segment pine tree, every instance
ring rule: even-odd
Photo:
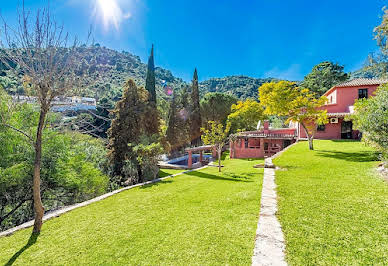
[[[198,78],[197,69],[195,69],[192,84],[192,89],[191,96],[192,104],[190,120],[191,126],[191,144],[196,146],[200,144],[201,140],[201,127],[202,123],[201,119],[200,106],[199,91]]]
[[[148,104],[145,117],[145,128],[147,136],[159,135],[160,131],[160,115],[157,109],[157,102],[155,84],[156,83],[155,78],[154,55],[154,48],[152,44],[151,53],[148,62],[147,74],[146,79],[146,85],[145,87],[148,92]]]
[[[117,102],[116,106],[113,112],[112,112],[115,118],[112,120],[111,127],[108,131],[109,140],[109,144],[108,146],[110,150],[109,157],[111,164],[113,167],[113,174],[116,176],[124,176],[122,173],[125,160],[132,159],[133,156],[131,148],[128,144],[138,142],[142,132],[142,127],[140,126],[142,123],[142,115],[144,111],[144,102],[142,101],[135,83],[133,80],[128,80],[124,87],[123,95],[121,100]]]

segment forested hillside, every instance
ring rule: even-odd
[[[79,47],[79,76],[82,77],[82,85],[86,87],[81,92],[82,96],[94,97],[98,99],[109,91],[114,91],[122,87],[126,80],[131,78],[140,86],[144,86],[147,66],[141,61],[139,57],[125,51],[120,52],[97,45],[89,47]],[[23,93],[23,88],[19,78],[11,75],[5,71],[5,65],[0,67],[0,83],[10,94],[19,93]],[[155,70],[156,74],[156,83],[159,90],[161,90],[161,85],[163,79],[173,88],[179,87],[184,84],[183,80],[178,78],[174,77],[170,71],[162,68],[157,67]]]
[[[121,94],[121,89],[126,80],[132,77],[138,86],[144,86],[145,82],[147,66],[137,56],[125,51],[119,52],[96,44],[90,47],[81,47],[80,50],[79,64],[80,68],[79,75],[82,79],[82,90],[80,90],[80,95],[100,99],[106,96],[112,99]],[[257,99],[257,89],[264,83],[272,80],[271,78],[261,79],[244,76],[230,76],[221,78],[213,78],[200,82],[200,92],[202,96],[208,92],[219,92],[228,93],[233,95],[240,99],[252,98]],[[190,85],[179,78],[174,76],[169,70],[158,67],[155,68],[156,79],[156,86],[159,97],[165,94],[162,86],[163,80],[173,89],[179,89],[183,86]],[[4,88],[11,94],[24,94],[24,90],[21,81],[21,76],[16,77],[6,70],[5,65],[0,65],[0,85]],[[202,71],[199,68],[199,77]]]
[[[240,99],[245,99],[250,98],[257,99],[258,95],[258,88],[263,84],[271,81],[275,79],[271,78],[254,78],[246,76],[229,76],[221,78],[212,78],[208,80],[204,81],[200,83],[200,91],[202,95],[208,92],[217,92],[228,93],[233,95]]]

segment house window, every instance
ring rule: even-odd
[[[245,139],[245,148],[248,148],[248,143],[249,145],[248,139]]]
[[[318,131],[325,131],[325,125],[318,125],[317,130]]]
[[[368,89],[359,89],[358,92],[358,97],[359,99],[368,98]]]

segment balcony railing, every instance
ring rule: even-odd
[[[249,133],[247,134],[241,134],[238,136],[243,137],[251,137],[264,138],[281,139],[292,139],[297,137],[297,135],[295,134],[291,134],[273,133]]]

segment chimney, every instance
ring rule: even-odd
[[[269,121],[267,120],[265,120],[263,124],[264,128],[264,133],[269,133]]]

